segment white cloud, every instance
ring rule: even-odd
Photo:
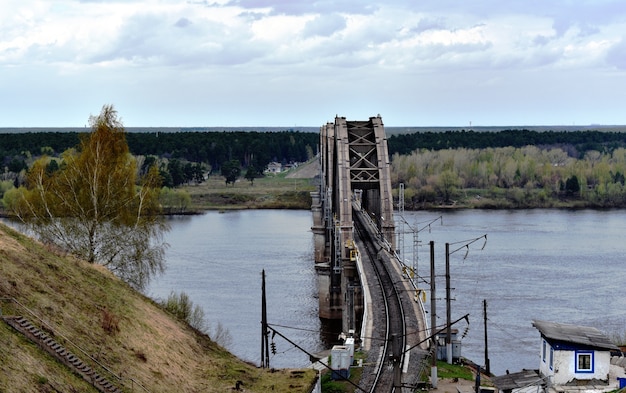
[[[331,14],[329,15],[318,15],[315,19],[307,21],[304,27],[303,35],[306,37],[313,36],[320,36],[327,37],[331,36],[336,32],[346,28],[346,18],[339,14]]]
[[[334,114],[345,108],[389,107],[401,119],[418,119],[411,111],[418,92],[445,107],[433,122],[442,124],[458,122],[467,99],[483,103],[478,107],[502,106],[497,90],[519,89],[517,96],[535,100],[539,90],[563,91],[563,84],[556,85],[554,76],[557,71],[561,80],[585,78],[585,83],[603,86],[609,73],[618,84],[626,68],[624,36],[626,21],[620,1],[523,1],[503,2],[484,0],[469,3],[450,0],[395,0],[382,3],[369,0],[330,1],[252,0],[193,1],[173,0],[96,1],[57,0],[53,2],[32,0],[4,0],[0,5],[0,82],[5,96],[0,105],[0,126],[8,126],[20,121],[14,117],[29,103],[21,98],[15,102],[5,97],[43,95],[53,97],[59,111],[84,110],[84,102],[96,104],[123,102],[137,126],[151,118],[146,103],[167,102],[172,125],[188,122],[214,124],[210,112],[194,113],[189,108],[221,107],[220,111],[244,114],[225,118],[253,125],[261,107],[265,117],[274,112],[274,124],[283,122],[282,108],[289,108],[290,123],[317,125],[316,119],[332,102]],[[590,102],[589,112],[604,113],[614,106],[615,92],[606,92]],[[509,83],[522,75],[534,75],[524,84]],[[545,111],[537,112],[535,123],[547,122]],[[72,90],[73,97],[59,97],[58,91]],[[605,121],[614,122],[623,115],[616,113]],[[385,123],[405,123],[410,120],[389,120]],[[585,111],[576,114],[584,123]],[[385,97],[368,92],[385,91]],[[486,119],[494,112],[484,108]]]
[[[612,46],[608,51],[606,59],[609,64],[621,70],[626,70],[626,36]]]

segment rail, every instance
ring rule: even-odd
[[[383,293],[385,316],[385,339],[382,350],[382,355],[376,369],[374,381],[369,392],[389,391],[394,392],[401,388],[401,372],[400,365],[404,362],[406,334],[404,310],[402,304],[400,292],[394,283],[389,269],[379,256],[380,251],[387,246],[383,238],[371,223],[363,218],[368,216],[355,208],[355,228],[365,247],[365,251],[370,259]],[[390,359],[393,364],[393,373],[390,374],[385,366],[385,359]],[[372,235],[376,233],[376,238]]]

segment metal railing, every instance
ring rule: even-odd
[[[0,302],[7,304],[15,304],[15,308],[24,310],[27,313],[33,318],[39,322],[39,324],[47,330],[53,333],[55,337],[59,337],[63,339],[65,343],[69,344],[96,365],[107,374],[122,385],[124,388],[128,388],[127,384],[129,381],[131,391],[135,391],[134,388],[136,387],[147,393],[151,393],[143,385],[134,379],[128,377],[124,378],[116,373],[108,367],[100,362],[91,355],[88,352],[61,333],[48,322],[16,299],[11,297],[1,297]],[[1,307],[0,308],[0,316],[6,316]]]

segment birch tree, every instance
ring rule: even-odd
[[[164,270],[164,252],[167,245],[163,241],[163,235],[168,229],[160,214],[159,196],[160,188],[160,177],[156,166],[151,167],[143,176],[139,178],[136,161],[129,152],[124,129],[112,105],[103,106],[100,115],[90,118],[91,132],[82,136],[78,149],[71,149],[63,152],[58,170],[51,172],[46,170],[49,159],[43,157],[35,162],[27,175],[26,186],[19,189],[19,198],[13,198],[11,209],[42,241],[55,244],[64,250],[90,262],[104,265],[135,288],[142,289],[152,276]]]

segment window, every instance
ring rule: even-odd
[[[542,347],[542,359],[545,364],[546,361],[546,346],[547,344],[545,340],[543,340]]]
[[[594,373],[593,366],[593,351],[576,351],[575,355],[576,357],[576,372],[581,373]]]
[[[550,347],[550,357],[549,362],[550,360],[549,367],[550,365],[550,370],[553,370],[554,362],[554,351],[552,347]]]

